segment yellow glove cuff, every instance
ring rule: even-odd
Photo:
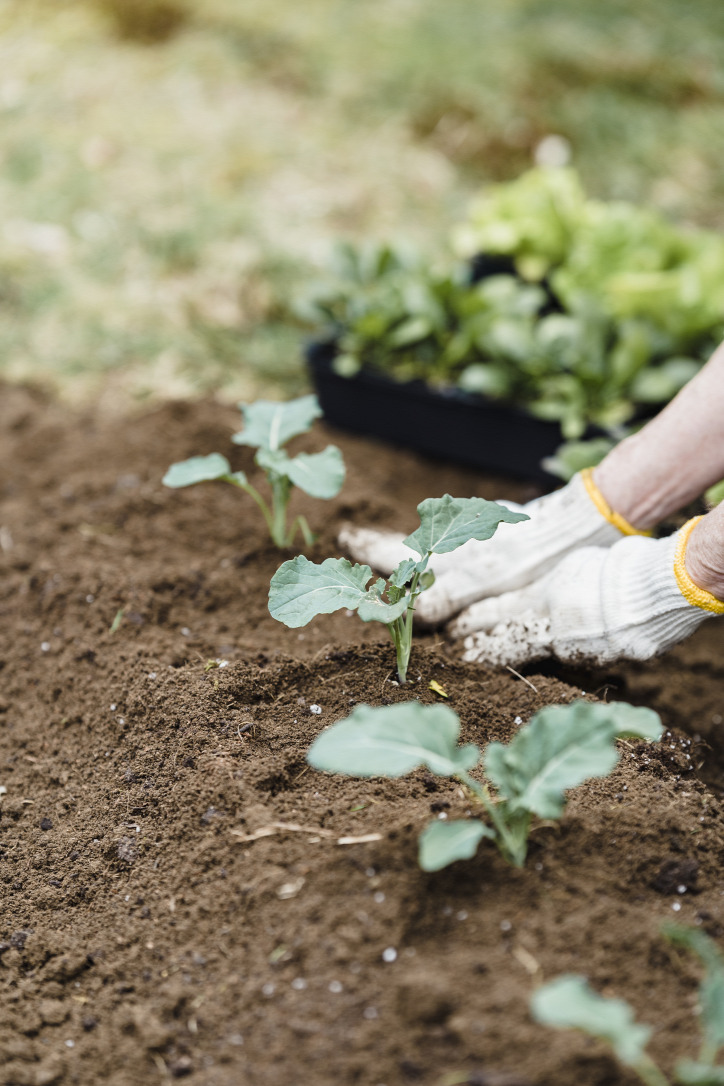
[[[691,532],[703,517],[697,516],[688,521],[679,531],[674,563],[674,571],[678,586],[682,594],[689,603],[706,611],[717,614],[724,614],[724,601],[720,600],[710,593],[696,585],[691,579],[686,569],[685,562],[686,549]]]
[[[581,471],[580,475],[589,496],[601,515],[624,535],[652,536],[652,532],[636,529],[624,518],[610,507],[593,480],[593,470],[588,468]]]

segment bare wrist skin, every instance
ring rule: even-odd
[[[594,471],[595,483],[610,506],[634,527],[641,530],[650,529],[665,517],[679,510],[724,476],[724,345],[721,345],[696,377],[689,382],[666,408],[641,430],[619,444]]]
[[[721,505],[704,517],[693,529],[686,548],[685,561],[686,570],[694,584],[712,594],[716,599],[724,601],[724,505]]]

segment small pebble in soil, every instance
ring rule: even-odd
[[[343,986],[340,982],[336,980],[332,980],[328,986],[329,991],[334,994],[340,994],[343,990]]]
[[[382,956],[384,962],[389,963],[394,962],[397,958],[397,950],[392,947],[388,947],[383,951]]]
[[[320,715],[322,712],[322,707],[316,704],[312,704],[309,707],[309,712],[315,715]]]
[[[169,1070],[173,1078],[180,1078],[191,1074],[193,1070],[193,1065],[189,1057],[183,1056],[169,1064]]]
[[[242,1035],[238,1033],[234,1033],[229,1036],[228,1040],[231,1045],[238,1047],[244,1045],[244,1040]]]
[[[501,921],[500,926],[501,931],[505,932],[509,932],[512,928],[512,924],[508,919]]]
[[[45,831],[49,830],[53,828],[53,823],[51,819],[45,816],[40,822],[40,826],[41,830]]]
[[[522,719],[519,715],[514,718],[514,724],[519,725],[523,724],[522,723]]]
[[[673,911],[677,912],[681,910],[681,903],[679,902],[674,902],[671,907]]]
[[[81,1023],[82,1027],[85,1032],[90,1032],[96,1027],[98,1023],[98,1019],[91,1016],[87,1016],[82,1019]]]
[[[157,678],[157,673],[155,672],[149,672],[148,675],[149,680],[153,680]]]
[[[375,903],[380,904],[385,901],[385,896],[384,892],[378,891],[373,894],[373,899]]]
[[[376,869],[373,867],[368,867],[365,872],[366,876],[370,878],[374,877],[376,873]]]
[[[187,627],[182,627],[180,631],[182,635],[182,636],[186,637],[190,636],[191,632],[189,628]]]
[[[467,911],[462,910],[457,913],[457,917],[456,917],[459,921],[463,921],[467,919],[468,915]]]
[[[262,986],[262,994],[268,998],[274,995],[275,991],[275,985],[272,983],[267,983]]]
[[[95,598],[92,594],[88,594],[85,598],[86,602],[90,604],[94,602],[94,598]]]
[[[378,1013],[376,1007],[370,1006],[364,1009],[363,1013],[363,1017],[368,1020],[373,1020],[378,1018]]]
[[[440,811],[437,816],[439,820],[445,820],[449,817],[445,811]]]
[[[40,647],[42,652],[46,652],[50,651],[51,646],[49,642],[42,642]]]
[[[75,1043],[73,1039],[68,1039],[64,1042],[66,1047],[71,1048],[75,1047]]]
[[[292,980],[291,985],[292,988],[299,991],[307,989],[307,981],[303,978],[299,977]]]

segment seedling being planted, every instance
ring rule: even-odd
[[[645,1050],[653,1029],[635,1022],[633,1009],[624,1000],[602,997],[590,988],[585,978],[577,975],[563,975],[540,987],[532,996],[530,1005],[533,1018],[542,1024],[558,1028],[575,1028],[591,1036],[609,1042],[620,1063],[632,1069],[647,1086],[669,1086],[668,1080]],[[724,1045],[724,959],[714,942],[702,932],[673,925],[666,925],[663,932],[671,942],[697,954],[706,970],[699,989],[700,1023],[703,1034],[698,1060],[685,1059],[676,1064],[673,1081],[681,1086],[724,1086],[724,1064],[716,1064],[717,1055]]]
[[[314,768],[359,777],[401,777],[423,766],[434,775],[457,778],[486,813],[491,824],[475,819],[430,822],[419,838],[419,864],[425,871],[436,871],[457,860],[472,858],[482,838],[494,840],[503,856],[514,866],[521,867],[526,859],[528,837],[533,816],[549,820],[561,818],[566,804],[566,791],[590,778],[607,776],[620,759],[615,741],[623,736],[658,741],[664,729],[656,712],[622,703],[598,704],[579,701],[569,705],[543,708],[505,745],[497,742],[487,745],[482,762],[487,783],[481,783],[470,774],[481,758],[481,751],[475,744],[458,745],[460,723],[456,713],[446,705],[424,706],[415,701],[384,707],[358,706],[349,717],[318,735],[306,758]]]
[[[311,544],[314,538],[304,517],[299,515],[288,528],[287,523],[287,509],[292,487],[297,487],[313,497],[327,499],[335,497],[344,482],[345,470],[341,452],[332,444],[321,452],[312,454],[301,453],[291,458],[282,447],[292,438],[309,431],[313,422],[322,415],[316,395],[309,395],[284,403],[260,401],[250,405],[239,404],[244,420],[244,429],[232,436],[233,443],[256,448],[255,463],[265,472],[271,493],[270,502],[266,501],[242,471],[232,472],[228,459],[217,453],[194,457],[171,465],[163,479],[163,484],[174,489],[208,481],[218,480],[229,483],[247,492],[258,505],[267,524],[272,541],[279,549],[291,546],[299,530],[306,544]]]
[[[292,628],[303,626],[320,614],[328,614],[343,608],[355,610],[363,621],[380,621],[387,625],[396,649],[398,680],[405,684],[412,644],[414,606],[420,594],[434,583],[434,574],[427,566],[432,555],[452,552],[470,539],[488,540],[501,522],[514,523],[529,519],[526,514],[514,512],[496,503],[479,498],[456,498],[446,495],[437,499],[427,499],[417,506],[421,526],[403,541],[419,558],[404,558],[387,580],[380,578],[368,585],[373,576],[371,566],[353,563],[343,558],[328,558],[320,564],[312,563],[301,555],[282,564],[271,580],[268,607],[272,616]]]

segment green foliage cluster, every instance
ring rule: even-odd
[[[666,1078],[644,1049],[653,1031],[649,1027],[635,1022],[632,1008],[624,1000],[602,997],[590,988],[585,978],[575,975],[563,975],[540,987],[531,998],[531,1010],[534,1018],[543,1024],[558,1028],[574,1028],[609,1043],[620,1063],[632,1069],[647,1086],[668,1086]],[[702,932],[675,925],[665,925],[664,933],[671,943],[696,954],[706,970],[699,989],[700,1021],[702,1036],[699,1055],[696,1060],[684,1059],[678,1062],[674,1070],[674,1082],[682,1086],[722,1086],[724,1082],[724,1064],[717,1064],[717,1059],[724,1044],[724,958],[715,943]]]
[[[414,701],[386,707],[358,706],[351,715],[320,734],[308,752],[308,760],[315,768],[360,777],[380,776],[398,778],[422,766],[434,775],[457,778],[489,817],[491,825],[477,819],[431,822],[419,837],[419,865],[426,871],[438,870],[457,860],[473,857],[481,838],[493,839],[504,857],[513,865],[522,866],[525,859],[532,818],[560,819],[566,803],[566,791],[593,777],[607,776],[618,762],[616,740],[625,736],[657,741],[664,731],[657,714],[646,708],[636,708],[625,703],[593,704],[581,701],[565,706],[552,706],[539,711],[509,744],[490,743],[481,761],[487,782],[482,784],[471,775],[482,754],[475,744],[458,745],[460,723],[456,713],[446,705],[424,706]]]
[[[290,546],[299,530],[308,546],[314,538],[304,517],[299,515],[291,525],[287,526],[287,509],[293,486],[297,487],[313,497],[328,499],[338,494],[344,481],[345,471],[342,455],[338,448],[331,445],[321,452],[312,454],[301,453],[291,458],[282,447],[294,437],[307,432],[315,419],[322,415],[316,395],[309,395],[284,403],[260,401],[250,405],[239,404],[246,425],[243,430],[233,435],[231,440],[236,444],[256,448],[255,463],[265,472],[272,498],[268,504],[242,471],[232,472],[229,461],[219,453],[193,457],[171,465],[162,480],[167,487],[180,488],[207,481],[220,480],[240,488],[249,494],[261,510],[274,543],[279,548]]]
[[[362,621],[380,621],[386,624],[396,647],[398,680],[405,684],[412,645],[412,627],[415,603],[421,592],[434,584],[434,573],[427,567],[432,554],[449,553],[471,539],[484,540],[491,538],[501,522],[514,523],[529,519],[526,514],[514,512],[496,503],[479,498],[455,498],[445,495],[438,499],[427,499],[417,506],[421,525],[403,541],[420,559],[410,557],[400,562],[387,581],[380,577],[367,587],[373,575],[369,565],[353,564],[343,558],[329,558],[316,565],[301,555],[282,564],[272,578],[269,593],[269,609],[272,617],[293,628],[305,625],[317,615],[331,613],[342,608],[356,610]]]
[[[535,416],[559,422],[566,439],[579,439],[590,423],[614,433],[643,407],[663,405],[697,372],[724,331],[724,238],[712,232],[679,230],[656,213],[622,202],[607,203],[586,199],[576,174],[571,169],[535,169],[516,181],[492,187],[475,205],[470,221],[456,232],[457,252],[504,258],[503,274],[494,274],[475,282],[468,262],[451,256],[438,267],[404,250],[385,245],[340,246],[327,279],[311,288],[297,310],[320,339],[334,342],[338,353],[334,364],[337,372],[351,377],[362,368],[384,374],[397,381],[422,380],[435,387],[454,388],[523,405]]]

